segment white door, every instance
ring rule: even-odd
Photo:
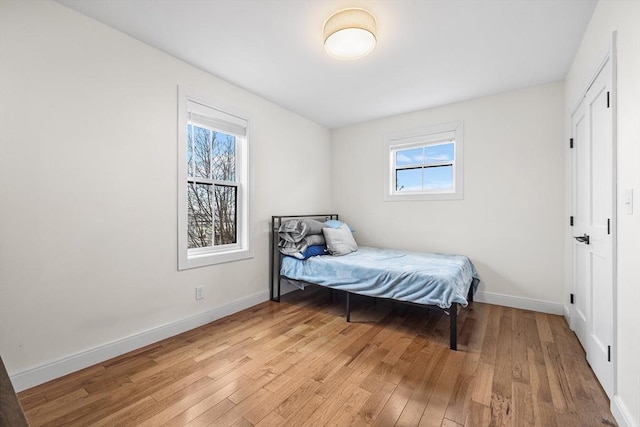
[[[612,346],[613,342],[613,228],[613,141],[611,95],[612,77],[610,60],[603,67],[572,116],[572,133],[573,137],[572,162],[573,223],[572,231],[573,259],[573,300],[571,318],[571,325],[586,351],[587,359],[607,394],[611,397],[613,390]]]

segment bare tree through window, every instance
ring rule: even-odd
[[[236,178],[236,137],[217,131],[195,125],[189,123],[187,135],[188,187],[188,248],[197,248],[233,244],[237,242],[237,216],[238,184]]]

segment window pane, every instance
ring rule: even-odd
[[[188,183],[188,188],[188,248],[208,247],[212,245],[213,230],[211,206],[212,196],[212,185]]]
[[[451,143],[429,146],[425,147],[425,151],[426,163],[430,163],[448,161],[454,161],[454,144],[452,141]]]
[[[211,136],[211,131],[207,129],[196,126],[193,126],[193,131],[192,133],[194,142],[193,146],[194,154],[194,169],[192,172],[194,177],[205,178],[210,178],[211,156],[211,144],[210,140]]]
[[[442,166],[438,167],[425,168],[424,173],[424,190],[430,191],[434,190],[436,191],[453,190],[453,166]]]
[[[232,244],[237,242],[236,219],[237,186],[226,186],[216,185],[214,190],[215,200],[215,235],[214,244],[219,245]]]
[[[236,138],[233,136],[225,134],[221,132],[213,132],[213,179],[228,181],[236,181]]]
[[[422,168],[416,168],[414,169],[401,169],[396,171],[396,191],[422,191]]]
[[[404,150],[400,150],[396,152],[396,166],[417,165],[424,163],[424,151],[422,147],[418,148]]]

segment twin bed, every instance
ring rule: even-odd
[[[285,279],[302,289],[308,283],[346,292],[346,320],[350,321],[350,295],[355,294],[388,299],[432,308],[443,311],[450,318],[450,348],[457,351],[457,317],[459,307],[467,306],[472,300],[480,279],[472,263],[466,256],[402,251],[357,246],[346,224],[339,222],[337,213],[324,215],[272,216],[270,297],[272,301],[280,301],[281,281]]]

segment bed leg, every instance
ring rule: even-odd
[[[350,294],[348,291],[346,294],[346,321],[349,322],[350,322]]]
[[[456,351],[457,349],[457,312],[458,304],[454,302],[451,306],[450,313],[450,349]]]
[[[277,291],[275,297],[271,300],[279,303],[280,302],[281,292],[281,286],[282,276],[280,275],[278,275],[277,285],[276,287]]]
[[[280,270],[282,263],[282,254],[278,252],[278,273],[277,292],[277,296],[276,301],[280,303],[281,293],[281,289],[282,275],[280,274]]]
[[[473,301],[474,296],[473,289],[473,281],[469,289],[469,291],[467,297],[467,301],[470,303],[474,302]]]

